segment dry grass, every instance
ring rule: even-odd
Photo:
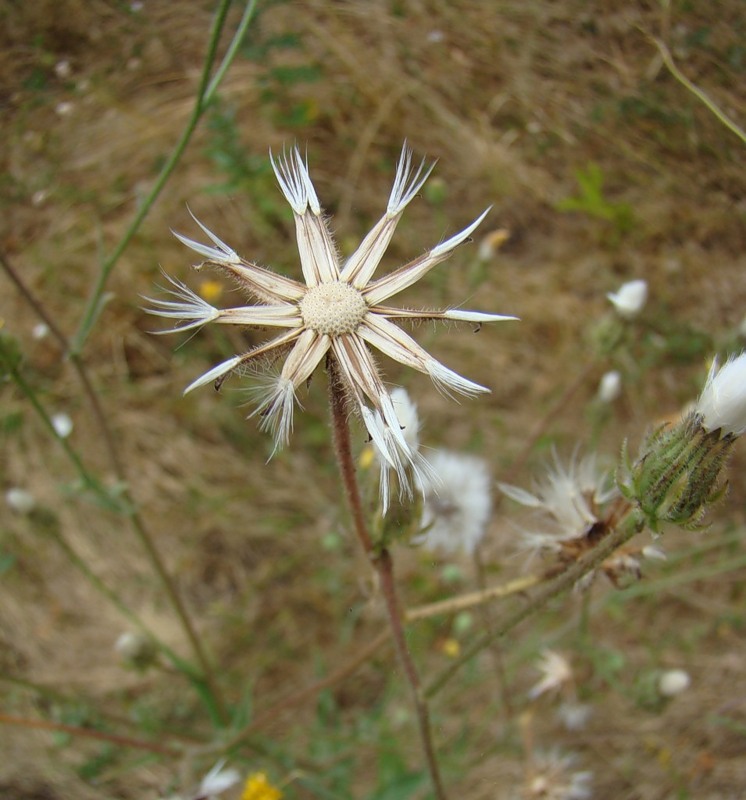
[[[401,140],[437,159],[442,198],[425,192],[404,218],[384,265],[401,263],[495,205],[484,229],[506,227],[511,236],[475,284],[475,248],[463,248],[411,302],[415,305],[462,297],[465,305],[520,315],[522,324],[482,332],[418,330],[418,338],[446,362],[494,389],[489,397],[457,407],[432,391],[425,380],[386,364],[388,379],[405,383],[422,408],[427,444],[475,451],[492,459],[497,474],[519,453],[528,431],[592,355],[589,332],[608,307],[603,295],[627,279],[645,277],[652,297],[624,396],[600,442],[612,458],[624,435],[636,443],[650,420],[673,412],[694,395],[711,351],[733,340],[746,308],[743,146],[665,71],[645,32],[663,37],[687,75],[744,124],[745,17],[740,3],[698,4],[499,2],[311,3],[265,5],[250,32],[250,57],[239,58],[221,90],[221,111],[235,114],[234,134],[253,167],[220,172],[213,157],[217,135],[205,120],[176,174],[112,276],[110,301],[84,353],[121,448],[132,491],[236,697],[250,681],[258,709],[339,664],[382,627],[366,569],[349,538],[328,442],[323,381],[311,387],[289,451],[266,464],[271,445],[244,416],[237,391],[180,397],[180,388],[236,345],[205,332],[172,353],[173,341],[151,337],[138,294],[152,293],[158,267],[185,278],[190,257],[168,231],[193,232],[185,204],[244,255],[292,274],[298,267],[280,195],[261,166],[268,150],[296,141],[307,147],[315,182],[344,247],[353,246],[382,209]],[[5,2],[0,5],[0,127],[4,143],[0,246],[63,329],[73,333],[102,256],[119,238],[190,113],[212,3],[149,3],[133,14],[124,3]],[[744,554],[739,542],[681,562],[682,585],[615,605],[598,589],[588,631],[578,636],[576,600],[566,600],[535,628],[509,643],[505,662],[518,711],[534,676],[528,666],[540,648],[569,637],[594,713],[589,729],[568,735],[547,709],[534,720],[539,744],[575,750],[594,773],[597,798],[740,798],[746,783],[744,760],[743,569],[728,571],[728,560]],[[149,704],[174,729],[198,728],[185,684],[126,672],[117,664],[111,645],[126,624],[72,571],[55,545],[19,517],[5,514],[0,546],[17,561],[0,579],[0,669],[124,716]],[[1,416],[20,415],[24,424],[2,438],[3,487],[23,485],[57,515],[61,530],[170,645],[186,646],[124,521],[60,490],[74,479],[65,460],[11,386],[4,386]],[[523,759],[515,723],[503,716],[487,653],[465,680],[435,701],[439,736],[455,749],[449,779],[458,798],[503,798],[522,780]],[[76,778],[70,770],[98,752],[96,743],[54,744],[49,734],[4,728],[0,794],[9,798],[156,797],[173,775],[169,766],[104,767],[97,783]],[[34,314],[7,282],[0,298],[2,327],[22,343],[25,372],[52,409],[65,409],[75,419],[74,444],[105,480],[111,477],[98,434],[73,373],[50,338],[33,340]],[[386,651],[333,691],[343,719],[378,713],[384,697],[403,702],[389,684],[391,662]],[[608,202],[628,206],[635,223],[625,231],[587,214],[560,212],[556,203],[578,192],[576,173],[599,165]],[[682,666],[692,674],[693,689],[664,709],[642,709],[634,690],[638,677],[660,666]],[[563,452],[588,439],[587,405],[606,365],[600,363],[548,431]],[[401,570],[406,599],[414,605],[454,590],[426,558],[403,552]],[[263,732],[299,754],[320,730],[313,702],[279,715]],[[519,571],[510,519],[494,520],[486,548],[498,578]],[[453,631],[445,619],[418,628],[416,647],[426,670],[446,665],[438,643]],[[5,709],[34,718],[54,714],[55,703],[4,682]],[[732,463],[731,490],[720,517],[744,526],[743,446]],[[362,798],[375,786],[376,745],[372,739],[353,789]],[[670,533],[664,543],[673,552],[722,536],[724,521],[709,535]],[[622,653],[624,668],[610,672],[603,654]],[[404,733],[391,704],[383,729]],[[209,189],[239,177],[229,194]],[[70,61],[70,77],[54,73],[61,60]],[[712,577],[685,576],[704,564]]]

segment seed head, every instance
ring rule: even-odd
[[[467,379],[437,361],[397,324],[403,320],[453,320],[479,324],[516,317],[454,309],[436,311],[400,309],[385,305],[388,300],[417,282],[469,238],[487,214],[487,210],[463,230],[383,278],[374,276],[404,210],[417,195],[435,165],[413,165],[411,151],[404,144],[385,213],[346,262],[341,261],[304,161],[297,147],[278,158],[270,157],[279,186],[293,210],[303,284],[247,261],[195,219],[213,245],[206,245],[175,233],[178,239],[206,259],[197,268],[211,266],[232,278],[256,303],[229,309],[218,309],[179,282],[170,278],[172,299],[152,299],[149,313],[181,322],[172,330],[189,330],[211,323],[277,329],[275,337],[212,368],[187,387],[187,392],[214,381],[218,388],[229,375],[263,358],[287,354],[280,372],[258,394],[261,425],[273,433],[276,447],[286,444],[292,427],[295,394],[327,356],[335,360],[352,404],[386,463],[396,472],[402,492],[411,491],[410,473],[416,478],[424,472],[423,461],[407,441],[394,404],[373,357],[372,349],[427,375],[444,394],[474,395],[490,390]],[[384,508],[388,505],[388,468],[382,471],[381,491]]]

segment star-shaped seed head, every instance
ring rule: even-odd
[[[212,267],[232,277],[255,303],[228,309],[216,309],[177,280],[170,278],[172,299],[153,299],[148,313],[180,321],[172,330],[189,330],[210,323],[277,329],[275,337],[214,367],[187,387],[186,392],[214,381],[218,387],[227,376],[266,357],[286,356],[280,371],[258,393],[261,426],[272,432],[277,448],[285,444],[291,431],[296,390],[309,378],[325,357],[334,358],[351,402],[383,458],[381,470],[381,489],[384,508],[389,502],[389,470],[396,471],[402,492],[411,492],[412,477],[427,470],[423,457],[408,445],[390,393],[382,379],[370,348],[377,349],[394,360],[428,375],[444,394],[474,395],[490,390],[465,378],[436,360],[396,323],[402,320],[455,320],[478,324],[516,317],[451,309],[442,311],[398,309],[384,303],[415,283],[469,238],[490,209],[461,231],[402,267],[382,277],[373,277],[404,210],[417,194],[435,166],[422,161],[416,168],[405,142],[385,213],[350,257],[342,264],[313,186],[306,163],[296,147],[271,162],[280,188],[293,210],[303,284],[247,261],[195,219],[213,245],[206,245],[176,233],[178,239],[205,258],[196,268]]]

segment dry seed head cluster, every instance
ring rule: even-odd
[[[304,325],[322,335],[337,336],[354,333],[362,322],[367,312],[367,306],[361,292],[349,284],[338,281],[315,286],[309,289],[300,303],[300,310]]]
[[[297,148],[271,162],[281,190],[293,210],[303,283],[248,262],[197,220],[212,245],[206,245],[175,233],[178,239],[205,258],[197,267],[210,266],[233,278],[255,304],[220,310],[171,277],[171,299],[152,299],[149,313],[179,321],[172,330],[188,330],[212,323],[276,329],[278,333],[267,342],[218,364],[188,386],[186,391],[214,382],[219,385],[227,376],[266,357],[286,356],[281,369],[258,393],[261,426],[273,432],[276,448],[286,443],[291,432],[296,391],[328,356],[335,360],[350,400],[382,457],[381,489],[384,508],[389,502],[389,470],[396,471],[401,489],[406,492],[427,470],[423,457],[407,442],[391,396],[371,352],[373,348],[396,361],[430,376],[444,394],[474,395],[490,390],[445,367],[396,324],[404,320],[453,320],[479,324],[516,318],[501,315],[452,309],[442,311],[401,309],[385,305],[389,299],[416,283],[471,236],[488,211],[458,233],[398,269],[381,277],[374,276],[404,210],[418,193],[434,167],[423,162],[415,166],[405,142],[399,160],[386,211],[352,255],[342,264],[304,161]]]

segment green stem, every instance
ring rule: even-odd
[[[84,576],[91,586],[103,596],[136,628],[156,644],[176,667],[183,671],[192,679],[198,677],[191,666],[181,658],[170,648],[157,638],[154,634],[135,612],[131,610],[118,594],[108,587],[105,582],[92,571],[84,559],[76,551],[63,535],[57,529],[55,524],[45,526],[45,532],[51,536],[70,561]]]
[[[257,0],[248,0],[242,19],[214,78],[210,81],[210,75],[215,59],[219,40],[232,0],[221,0],[213,22],[202,74],[193,111],[173,151],[161,170],[152,189],[145,198],[124,234],[112,252],[103,262],[85,309],[78,330],[72,340],[69,352],[71,356],[80,354],[101,310],[101,302],[105,287],[112,271],[147,216],[182,156],[205,110],[215,95],[220,84],[236,54],[253,14]]]
[[[126,503],[114,502],[109,492],[89,473],[77,452],[72,447],[67,439],[58,435],[50,418],[33,389],[13,365],[8,363],[7,367],[13,379],[26,396],[44,424],[61,445],[66,455],[75,468],[84,486],[92,491],[107,506],[112,506],[129,517],[134,530],[150,561],[183,627],[200,667],[201,675],[196,675],[191,667],[185,670],[191,681],[200,683],[198,689],[201,697],[207,701],[204,685],[211,699],[208,705],[214,720],[225,722],[227,716],[212,666],[200,639],[152,538],[145,527],[141,517],[134,507],[126,490],[122,495]],[[109,599],[123,613],[159,645],[179,669],[184,669],[185,663],[155,637],[106,585],[89,569],[85,563],[58,535],[57,540],[77,567],[82,570],[91,583]]]
[[[688,79],[677,67],[666,45],[655,37],[649,35],[649,37],[658,50],[666,66],[676,80],[681,84],[707,107],[710,112],[729,130],[740,139],[746,145],[746,132],[736,123],[727,116],[707,94]]]
[[[134,531],[153,567],[183,628],[204,676],[200,681],[198,692],[205,700],[205,685],[212,700],[208,705],[214,718],[224,721],[227,717],[213,669],[204,648],[171,577],[127,487],[127,477],[104,412],[80,354],[72,354],[70,358],[103,436],[108,456],[121,487],[121,497],[125,501],[124,508],[119,509],[128,515]],[[86,486],[93,489],[107,505],[111,505],[111,496],[90,475],[76,452],[65,439],[58,436],[46,411],[33,390],[13,365],[9,363],[8,368],[16,382],[30,401],[46,426],[61,443]],[[64,351],[69,350],[67,337],[58,327],[6,258],[0,253],[0,263],[29,304],[48,326]],[[191,681],[197,679],[190,667],[189,673]]]
[[[425,697],[430,698],[439,692],[461,668],[469,662],[495,639],[503,636],[523,621],[546,606],[551,600],[571,590],[582,577],[596,568],[616,550],[638,533],[638,529],[633,525],[631,516],[627,516],[626,522],[615,529],[584,557],[558,576],[541,587],[531,596],[526,604],[509,613],[495,625],[493,629],[481,636],[469,647],[459,659],[444,670],[430,683],[425,692]]]

